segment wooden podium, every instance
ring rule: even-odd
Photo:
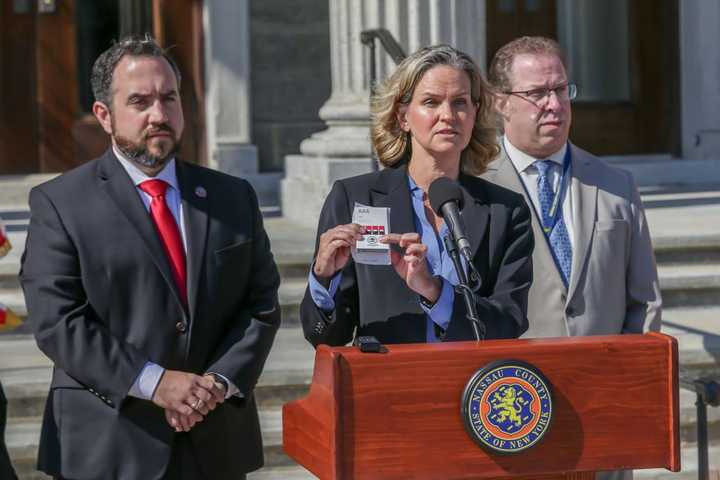
[[[283,409],[283,442],[285,453],[323,480],[540,478],[593,479],[595,471],[663,467],[673,471],[680,471],[680,452],[678,402],[677,343],[674,338],[656,333],[642,335],[632,335],[400,345],[389,345],[387,353],[363,353],[354,347],[319,347],[316,352],[315,368],[310,392],[305,398],[286,404]],[[467,434],[461,412],[461,399],[465,386],[477,370],[500,358],[524,361],[539,369],[551,385],[553,408],[551,425],[542,439],[531,448],[511,455],[492,452],[482,448]]]

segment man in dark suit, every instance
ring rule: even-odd
[[[112,139],[112,148],[99,158],[33,189],[30,194],[31,221],[20,276],[38,346],[55,364],[42,430],[39,458],[39,470],[65,479],[239,479],[262,465],[262,445],[253,391],[280,322],[277,294],[279,279],[254,192],[246,181],[175,159],[184,123],[179,92],[180,76],[175,64],[151,38],[122,40],[100,56],[93,68],[94,114]]]

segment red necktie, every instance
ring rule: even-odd
[[[180,293],[183,303],[187,306],[186,271],[185,254],[180,231],[173,215],[166,202],[165,195],[168,185],[164,180],[153,179],[145,181],[139,184],[139,188],[152,197],[150,208],[151,217],[159,233],[167,256],[170,262],[171,269]]]

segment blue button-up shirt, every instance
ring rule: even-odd
[[[442,288],[440,296],[432,308],[427,308],[421,302],[420,304],[426,314],[427,323],[426,330],[426,342],[438,342],[439,340],[435,333],[435,324],[446,331],[451,318],[454,301],[454,286],[459,282],[452,261],[444,248],[443,237],[449,233],[445,223],[437,234],[427,218],[423,201],[424,193],[409,175],[408,180],[412,202],[415,231],[420,233],[422,243],[428,246],[426,258],[430,274],[441,278]],[[331,280],[328,290],[316,279],[311,269],[308,277],[311,296],[315,304],[324,311],[331,311],[335,309],[334,297],[339,287],[342,273],[338,272]]]

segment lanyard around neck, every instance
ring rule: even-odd
[[[569,167],[570,167],[571,154],[569,145],[568,144],[563,161],[563,167],[557,190],[554,195],[551,204],[551,206],[546,216],[544,212],[541,212],[542,216],[543,231],[547,236],[551,233],[558,221],[561,210],[560,203],[566,190]]]

